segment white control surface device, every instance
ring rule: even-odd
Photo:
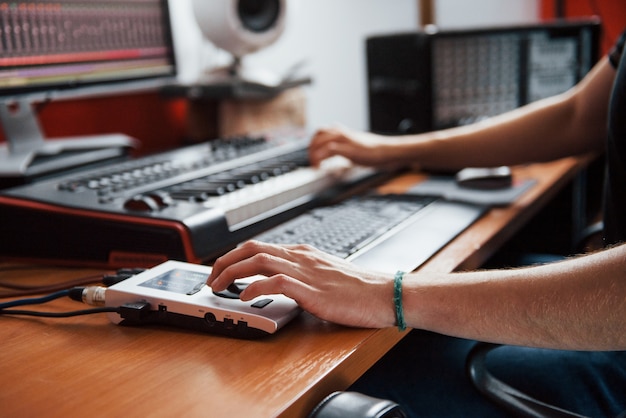
[[[106,289],[106,307],[121,307],[118,313],[107,313],[112,323],[129,325],[162,324],[239,338],[257,338],[273,334],[301,312],[295,301],[282,295],[261,296],[245,303],[238,298],[238,292],[253,281],[263,278],[263,276],[255,276],[236,281],[236,288],[222,292],[214,292],[205,284],[212,267],[175,261],[168,261],[114,285]]]

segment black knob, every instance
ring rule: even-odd
[[[157,202],[152,198],[148,196],[142,195],[137,195],[127,200],[124,204],[124,208],[131,211],[146,212],[155,211],[159,210],[159,206]]]

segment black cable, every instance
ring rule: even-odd
[[[8,289],[19,290],[35,290],[63,286],[62,290],[64,289],[82,284],[89,284],[94,282],[103,277],[104,273],[96,274],[85,276],[74,279],[72,279],[62,283],[58,283],[50,285],[27,285],[16,283],[12,283],[0,281],[0,286]]]
[[[0,303],[0,315],[19,315],[54,318],[63,318],[76,316],[111,312],[123,314],[124,310],[131,311],[136,315],[142,316],[145,310],[150,308],[148,303],[141,306],[103,307],[65,312],[52,312],[12,309],[8,309],[20,306],[42,304],[65,296],[69,297],[73,300],[94,305],[104,304],[104,297],[105,287],[97,286],[89,286],[87,287],[73,287],[68,289],[64,289],[45,296],[34,298],[16,300]],[[134,269],[119,269],[117,275],[105,276],[105,283],[112,284],[122,281],[145,270],[141,268]]]
[[[69,296],[71,289],[67,289],[60,291],[56,292],[49,295],[37,298],[23,299],[0,303],[0,314],[7,308],[18,306],[40,304],[48,302],[62,297]]]
[[[0,292],[0,298],[17,297],[29,296],[49,292],[53,292],[65,289],[74,286],[85,285],[93,283],[102,279],[103,275],[101,273],[88,276],[82,277],[64,282],[50,285],[31,286],[6,283],[0,281],[0,287],[4,287],[13,290],[6,292]]]
[[[0,309],[0,315],[20,315],[42,317],[59,318],[63,318],[76,316],[93,314],[111,312],[119,312],[121,308],[117,307],[104,307],[100,308],[96,308],[83,310],[64,312],[54,312],[32,311],[24,310]]]
[[[555,0],[554,5],[554,11],[556,18],[561,19],[565,18],[566,14],[565,9],[565,4],[564,0]]]
[[[617,39],[617,35],[614,32],[613,28],[608,28],[603,16],[603,14],[600,5],[597,0],[588,0],[587,2],[593,14],[599,16],[604,26],[603,41],[606,49],[610,48],[615,39]]]
[[[6,309],[20,306],[41,304],[67,296],[76,301],[83,302],[83,293],[86,288],[82,287],[74,287],[74,288],[62,290],[42,297],[16,300],[2,303],[0,303],[0,315],[21,315],[43,317],[60,318],[108,312],[119,312],[120,307],[104,307],[65,312],[52,312],[10,309]]]
[[[0,292],[0,298],[17,297],[27,296],[66,289],[73,286],[87,285],[101,280],[106,287],[110,286],[142,272],[146,270],[145,268],[120,268],[115,273],[109,274],[104,272],[86,276],[60,283],[49,285],[30,286],[4,282],[0,280],[0,287],[13,290],[9,292]],[[14,270],[38,269],[31,266],[11,266],[9,267],[0,268],[0,272]]]

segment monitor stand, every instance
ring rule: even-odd
[[[0,102],[0,122],[3,128],[7,143],[0,145],[0,184],[19,184],[29,182],[37,178],[66,171],[82,166],[125,156],[129,149],[137,146],[138,142],[134,139],[123,134],[111,134],[65,138],[46,140],[31,102],[24,100],[10,103]]]

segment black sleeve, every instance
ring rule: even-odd
[[[614,68],[617,68],[620,59],[623,51],[626,38],[626,29],[620,36],[618,40],[614,45],[609,52],[608,56],[610,61]]]

